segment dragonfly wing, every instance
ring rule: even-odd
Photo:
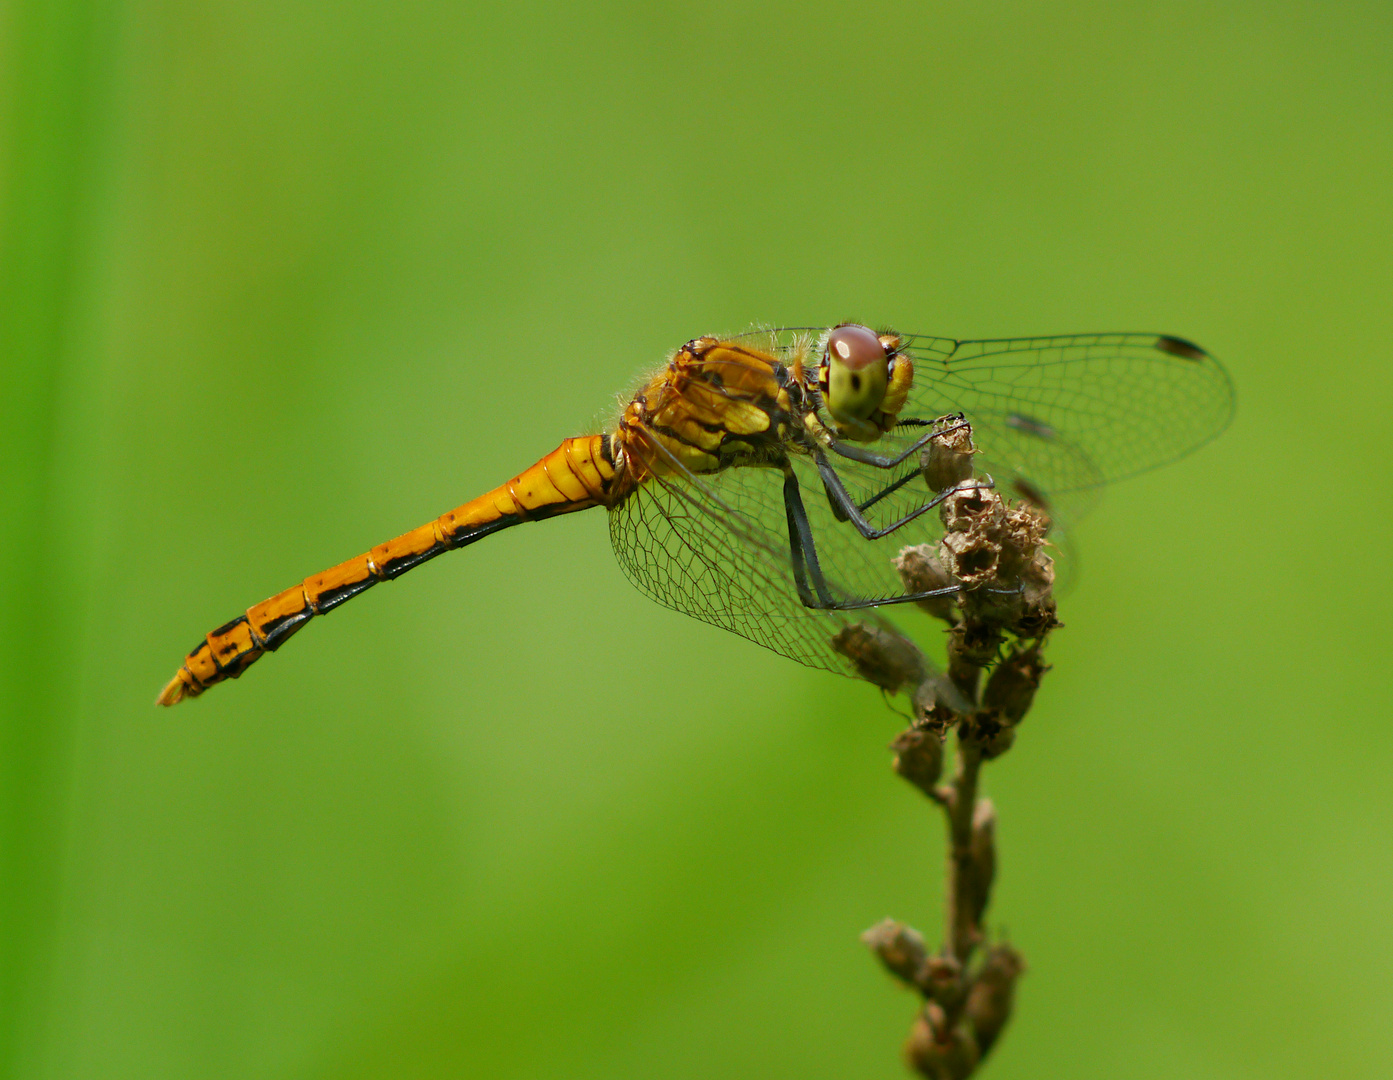
[[[976,444],[985,451],[981,463],[1004,486],[1019,483],[1023,496],[1033,490],[1060,500],[1177,460],[1218,436],[1230,422],[1234,409],[1233,385],[1224,367],[1200,347],[1177,337],[1152,333],[1113,333],[971,341],[904,333],[902,347],[915,361],[914,385],[899,418],[926,421],[961,411],[973,425]],[[744,335],[785,356],[800,348],[816,356],[828,329],[799,327],[757,331]],[[875,448],[890,454],[916,441],[923,429],[900,426],[883,437]],[[1087,510],[1091,498],[1068,499],[1070,505]]]
[[[900,632],[873,610],[822,610],[803,605],[794,575],[783,490],[784,476],[778,468],[747,466],[699,476],[680,469],[664,476],[651,477],[610,512],[611,541],[623,571],[640,590],[659,603],[735,633],[809,666],[851,675],[855,672],[833,645],[835,635],[859,623]],[[828,543],[826,558],[821,553],[830,525],[851,529],[833,519],[824,489],[811,462],[796,459],[794,463],[829,591],[836,602],[860,601],[864,595],[845,581],[848,553],[838,537]],[[902,544],[877,544],[876,557],[885,563],[874,588],[886,596],[901,592],[890,560]],[[870,557],[851,549],[859,564]],[[864,584],[864,572],[851,575]]]
[[[1198,346],[1175,337],[1150,333],[1114,333],[973,341],[913,334],[900,335],[916,367],[913,388],[899,416],[902,423],[879,440],[874,449],[891,457],[923,438],[926,421],[961,412],[972,425],[976,448],[975,476],[990,475],[1003,496],[1042,505],[1051,516],[1057,588],[1072,577],[1069,529],[1095,506],[1102,486],[1179,459],[1220,434],[1234,415],[1234,387],[1221,364]],[[884,528],[923,505],[928,488],[917,475],[920,457],[914,453],[897,469],[883,470],[834,457],[837,472],[873,527]],[[868,542],[840,527],[815,529],[825,537],[819,543],[837,551],[833,564],[844,585],[863,593],[881,578],[885,541]],[[780,355],[817,354],[827,328],[795,327],[751,332],[748,336]],[[935,541],[942,534],[933,511],[887,538],[898,545]],[[811,509],[820,482],[799,473]]]
[[[1229,424],[1234,408],[1233,386],[1225,369],[1199,347],[1175,337],[1152,334],[1097,334],[1056,337],[953,342],[907,335],[906,349],[915,360],[914,390],[902,415],[962,412],[973,422],[976,442],[999,460],[998,468],[1056,495],[1086,490],[1138,474],[1179,459],[1218,435]]]
[[[1003,495],[1045,506],[1056,526],[1051,535],[1061,558],[1067,549],[1066,531],[1095,505],[1102,485],[1136,475],[1181,458],[1218,435],[1232,419],[1234,392],[1225,368],[1197,346],[1177,338],[1154,334],[1096,334],[967,342],[906,334],[904,349],[915,361],[914,385],[897,426],[876,445],[884,453],[895,454],[921,438],[925,429],[915,423],[961,412],[972,425],[976,475],[990,475]],[[839,462],[838,471],[857,478],[868,491],[881,481],[876,470]],[[899,507],[887,498],[880,517],[891,520],[918,496],[912,492]],[[897,470],[897,477],[916,468],[917,454]]]
[[[904,348],[915,361],[915,383],[897,425],[874,448],[891,455],[914,444],[937,417],[961,412],[972,425],[976,448],[974,475],[990,477],[1004,496],[1042,504],[1054,520],[1055,561],[1068,563],[1063,531],[1090,509],[1101,486],[1176,460],[1218,435],[1233,416],[1233,387],[1221,365],[1201,349],[1180,339],[1154,334],[1099,334],[973,342],[906,334]],[[667,475],[651,478],[611,511],[611,539],[622,567],[639,589],[660,603],[720,626],[810,666],[845,672],[848,666],[831,644],[835,634],[858,621],[893,629],[883,612],[905,613],[905,607],[828,611],[802,604],[793,567],[780,469],[748,466],[695,476],[673,461]],[[917,512],[913,520],[877,540],[867,540],[835,509],[814,461],[788,448],[826,584],[836,602],[892,605],[904,592],[893,559],[905,546],[938,542],[943,532],[917,453],[889,471],[834,456],[830,463],[871,526],[883,529]],[[823,333],[815,328],[787,328],[757,332],[761,347],[794,356]]]

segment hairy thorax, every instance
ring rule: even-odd
[[[665,475],[685,469],[693,474],[708,474],[733,465],[772,463],[784,454],[790,434],[806,409],[806,391],[800,379],[801,364],[791,368],[771,354],[746,344],[705,337],[688,342],[634,397],[624,411],[612,439],[621,454],[630,484],[637,484],[650,475]]]

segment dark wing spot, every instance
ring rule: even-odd
[[[1177,337],[1165,335],[1158,337],[1154,348],[1182,359],[1193,361],[1201,361],[1208,355],[1203,349],[1191,342]]]
[[[1025,501],[1044,510],[1048,511],[1050,507],[1049,501],[1040,489],[1031,482],[1022,477],[1018,477],[1013,481],[1012,486],[1016,493]]]
[[[1056,433],[1052,426],[1044,422],[1020,413],[1012,413],[1007,415],[1006,422],[1009,427],[1029,434],[1046,441],[1051,441],[1056,437]]]

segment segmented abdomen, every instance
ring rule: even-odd
[[[274,651],[314,617],[324,614],[378,582],[394,578],[441,553],[470,544],[488,534],[519,523],[608,504],[616,472],[607,435],[565,439],[561,446],[500,487],[368,552],[305,579],[301,583],[248,609],[246,613],[214,630],[186,657],[183,665],[159,695],[158,704],[167,706],[197,695],[215,683],[235,677],[266,652]]]

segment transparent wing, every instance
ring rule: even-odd
[[[1032,502],[1046,510],[1051,520],[1049,553],[1055,562],[1057,592],[1068,589],[1077,562],[1068,531],[1096,502],[1098,486],[1105,481],[1081,450],[1058,438],[1045,445],[1038,439],[980,418],[972,423],[975,477],[990,481],[1007,500]],[[883,469],[829,454],[829,463],[872,528],[887,529],[915,514],[914,520],[877,541],[868,541],[850,525],[843,525],[832,511],[826,544],[839,552],[838,569],[867,556],[880,563],[879,547],[938,542],[943,532],[938,512],[930,506],[937,494],[922,474],[920,453],[914,453],[895,468]],[[922,438],[931,428],[914,426],[896,430],[874,447],[879,452],[894,453]],[[814,465],[803,468],[795,466],[805,487],[815,485],[819,490],[806,498],[831,503]],[[876,555],[864,549],[868,543]]]
[[[1072,523],[1090,509],[1101,486],[1177,460],[1216,437],[1230,422],[1235,404],[1232,382],[1220,363],[1198,346],[1177,337],[1152,333],[1115,333],[971,341],[911,334],[901,335],[916,367],[913,388],[900,417],[904,423],[875,444],[876,451],[893,454],[912,444],[924,431],[913,424],[960,411],[972,423],[975,443],[982,451],[978,469],[992,474],[1004,494],[1046,502],[1058,522]],[[827,331],[810,327],[764,331],[777,351],[790,351],[798,341],[815,340]],[[838,472],[860,474],[838,462]],[[911,460],[898,475],[915,467]]]
[[[1176,460],[1216,436],[1232,418],[1233,390],[1225,369],[1204,351],[1180,339],[1154,334],[1101,334],[975,342],[907,335],[905,349],[915,361],[915,384],[898,426],[874,445],[879,453],[894,454],[915,444],[937,417],[961,412],[973,426],[977,475],[990,474],[1002,494],[1043,503],[1057,523],[1070,524],[1088,510],[1099,486]],[[622,568],[639,589],[658,602],[733,632],[810,666],[851,673],[830,641],[851,622],[894,626],[883,616],[910,606],[832,612],[803,606],[794,576],[781,471],[748,465],[696,477],[669,460],[670,475],[649,480],[611,512],[611,539]],[[891,470],[833,457],[835,471],[872,526],[883,529],[915,513],[919,516],[880,539],[868,540],[837,513],[814,462],[791,444],[788,450],[828,590],[837,602],[890,603],[905,593],[892,561],[904,546],[938,541],[943,530],[916,453]],[[761,346],[788,353],[826,332],[815,327],[755,331]]]
[[[1217,436],[1230,422],[1234,405],[1233,387],[1225,368],[1196,345],[1171,336],[1152,334],[1096,334],[1056,337],[954,342],[909,334],[905,348],[915,360],[915,383],[908,408],[923,413],[964,412],[973,423],[979,444],[1004,461],[1020,461],[1019,475],[1039,482],[1045,491],[1060,495],[1123,479],[1176,460]]]
[[[611,541],[623,571],[641,591],[661,604],[733,632],[806,665],[852,675],[853,670],[831,644],[834,635],[854,623],[891,626],[872,610],[830,611],[810,608],[801,603],[793,568],[780,469],[749,466],[697,477],[676,466],[675,473],[650,479],[610,512]],[[795,464],[816,539],[820,543],[832,516],[812,463],[802,460]],[[827,586],[837,601],[858,601],[864,594],[845,582],[849,554],[841,544],[829,548],[830,561],[825,564]],[[875,557],[885,556],[876,595],[891,596],[901,591],[889,560],[901,545],[877,543]],[[860,562],[871,555],[851,549]]]

